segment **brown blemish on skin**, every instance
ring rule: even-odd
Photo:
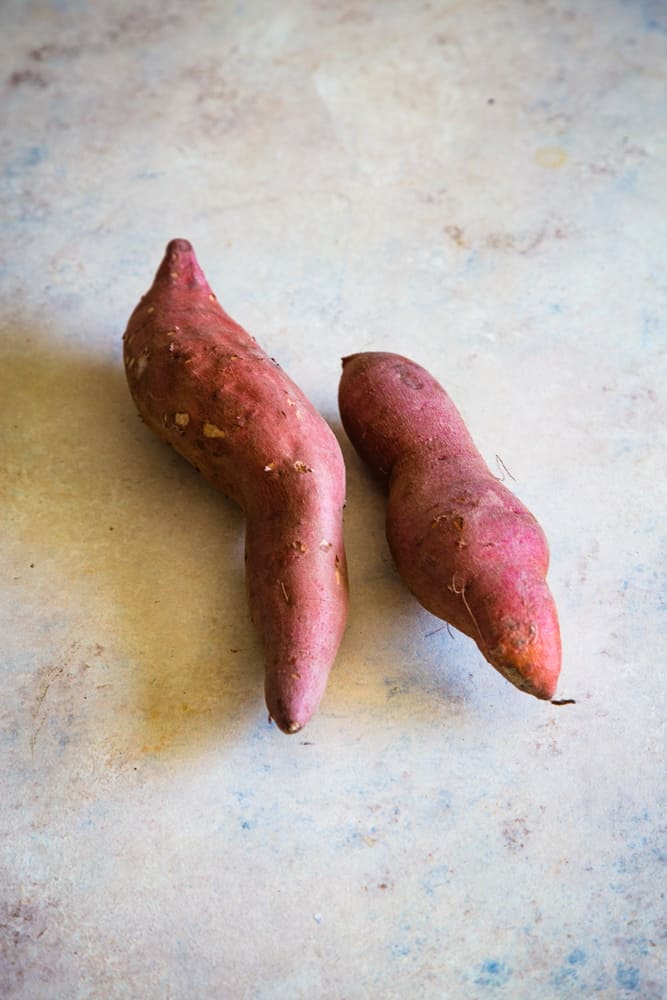
[[[487,658],[490,663],[511,683],[520,690],[526,692],[539,699],[544,700],[549,700],[549,692],[542,688],[536,686],[534,682],[529,678],[523,676],[519,669],[506,659],[502,648],[496,648],[489,651]]]
[[[297,472],[302,473],[312,472],[314,470],[302,460],[298,460],[293,463],[293,467]]]
[[[329,541],[323,539],[319,544],[319,548],[323,551],[327,551],[332,547],[332,543]]]
[[[174,421],[177,426],[183,428],[187,426],[190,421],[190,417],[189,413],[185,412],[179,412],[174,415]]]
[[[407,368],[398,364],[397,369],[399,376],[401,382],[410,388],[418,391],[423,388],[423,381],[414,373]]]

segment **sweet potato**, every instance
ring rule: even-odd
[[[547,541],[535,518],[489,470],[475,446],[458,410],[439,383],[424,369],[407,358],[392,353],[370,352],[345,357],[339,391],[339,404],[343,425],[360,456],[389,484],[386,524],[387,539],[398,571],[422,606],[475,640],[485,658],[516,687],[541,699],[553,698],[560,670],[561,649],[557,610],[545,580],[549,558]]]
[[[190,242],[180,239],[169,243],[153,284],[133,312],[124,335],[124,363],[130,390],[144,423],[198,469],[212,485],[241,505],[246,517],[246,583],[251,616],[261,636],[265,653],[265,694],[270,715],[284,732],[296,732],[309,720],[319,704],[344,631],[348,604],[347,576],[342,524],[346,474],[340,448],[331,429],[296,385],[260,347],[220,306],[199,266]]]

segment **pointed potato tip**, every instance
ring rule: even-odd
[[[276,699],[267,698],[267,705],[269,709],[269,720],[275,723],[281,731],[287,734],[293,734],[301,730],[307,723],[311,717],[312,713],[297,705],[290,705],[286,704],[286,699],[280,697]]]
[[[515,666],[505,662],[501,663],[490,661],[493,666],[512,684],[520,690],[541,700],[549,701],[553,698],[556,692],[558,680],[558,674],[547,674],[540,677],[530,676]]]
[[[302,729],[304,724],[291,720],[282,719],[271,714],[268,715],[269,723],[275,722],[279,729],[283,732],[289,735],[294,734]]]
[[[174,238],[167,244],[163,259],[156,275],[156,281],[173,289],[182,288],[192,290],[200,288],[209,293],[210,289],[206,278],[199,264],[193,247],[189,240],[178,238]]]
[[[194,253],[192,244],[188,240],[181,238],[175,238],[170,240],[166,248],[166,255],[171,256],[182,253]]]

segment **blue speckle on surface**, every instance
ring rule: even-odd
[[[641,7],[643,18],[645,28],[650,31],[656,31],[662,33],[667,33],[667,12],[665,8],[663,0],[643,0]]]
[[[616,965],[616,980],[618,985],[625,990],[630,991],[636,991],[639,989],[640,981],[639,968],[621,962]]]
[[[631,169],[618,176],[616,183],[616,189],[621,192],[632,194],[636,193],[637,187],[638,173],[636,169]]]
[[[45,147],[37,145],[32,145],[25,148],[20,152],[11,160],[7,164],[4,169],[5,176],[12,178],[18,177],[26,170],[38,166],[45,159],[47,154]]]
[[[449,871],[449,867],[445,863],[432,868],[425,877],[422,884],[426,895],[432,897],[436,895],[437,890],[448,884],[450,880]]]
[[[642,339],[641,343],[642,349],[651,345],[661,336],[661,321],[658,315],[645,309],[642,310],[641,331]]]
[[[401,958],[406,956],[410,954],[411,948],[409,944],[405,943],[395,943],[390,946],[390,952],[393,957]]]
[[[572,966],[565,966],[556,971],[553,977],[553,984],[559,989],[570,985],[578,979],[578,970]]]
[[[500,987],[506,985],[512,975],[512,969],[501,961],[494,959],[488,959],[483,964],[475,981],[476,985],[492,987]]]
[[[159,179],[163,176],[163,172],[154,170],[143,169],[134,173],[130,179],[135,180],[150,181]]]
[[[556,987],[560,989],[565,987],[572,988],[572,984],[579,980],[579,967],[584,965],[587,960],[586,952],[581,948],[574,948],[568,955],[565,964],[554,973],[553,980]]]
[[[445,810],[451,809],[452,805],[452,795],[450,791],[446,789],[440,789],[437,798],[437,803],[439,808]]]
[[[239,789],[234,792],[234,795],[238,802],[243,805],[250,799],[254,798],[255,793],[251,790]]]
[[[44,149],[39,146],[30,146],[27,150],[22,159],[22,165],[28,167],[38,165],[44,159],[45,153]]]
[[[667,11],[663,0],[622,0],[622,5],[640,13],[643,29],[648,32],[655,32],[667,34]]]

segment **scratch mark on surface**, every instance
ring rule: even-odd
[[[48,714],[46,710],[42,711],[46,697],[53,681],[59,676],[63,675],[63,667],[59,666],[52,669],[47,676],[47,678],[43,684],[31,714],[35,724],[30,739],[31,756],[34,755],[34,751],[37,739],[46,721]]]

